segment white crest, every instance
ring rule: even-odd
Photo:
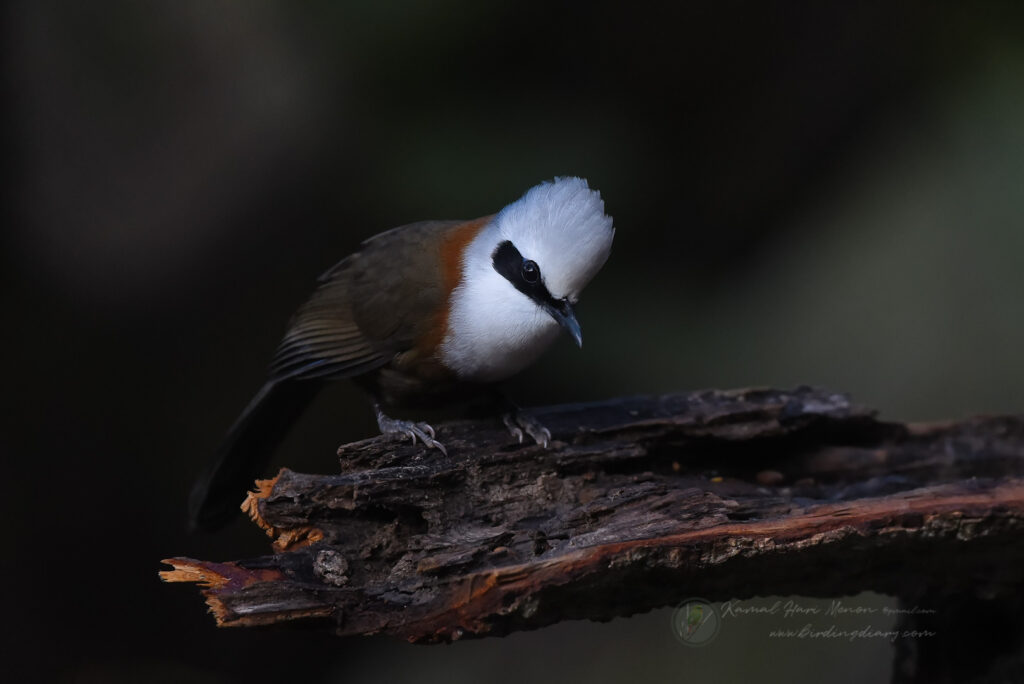
[[[584,287],[596,274],[608,258],[614,234],[611,217],[604,214],[604,204],[598,192],[589,188],[585,179],[570,177],[540,184],[527,191],[520,199],[501,210],[467,247],[463,259],[462,279],[453,292],[447,331],[440,350],[445,364],[464,379],[485,382],[497,381],[513,375],[534,361],[561,334],[559,324],[544,310],[495,270],[492,258],[499,244],[510,240],[524,259],[534,260],[539,268],[543,282],[553,297],[575,303]]]
[[[513,243],[525,259],[531,259],[538,264],[545,285],[556,299],[567,298],[574,301],[585,286],[598,272],[609,256],[614,233],[612,218],[604,214],[604,203],[598,191],[590,189],[586,180],[578,177],[563,177],[534,186],[515,202],[507,206],[493,220],[501,236]]]

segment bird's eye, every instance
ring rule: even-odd
[[[540,274],[539,268],[535,262],[531,260],[525,260],[523,263],[521,272],[524,280],[528,283],[534,283],[538,281]]]

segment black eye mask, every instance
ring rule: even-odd
[[[493,268],[519,291],[526,295],[545,311],[572,336],[578,345],[582,344],[581,331],[571,304],[567,299],[558,300],[553,297],[545,285],[538,265],[531,260],[525,260],[515,246],[509,241],[503,241],[496,249],[492,256]]]
[[[538,265],[534,261],[524,259],[516,247],[509,241],[503,241],[496,249],[492,256],[493,268],[511,283],[518,290],[529,297],[541,306],[559,306],[557,302],[546,288]]]

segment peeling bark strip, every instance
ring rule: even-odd
[[[437,432],[449,455],[375,437],[340,448],[341,474],[312,476],[283,469],[275,479],[261,482],[243,507],[274,539],[275,555],[225,563],[173,558],[164,580],[198,582],[219,625],[257,625],[307,618],[327,619],[340,635],[386,633],[424,643],[535,628],[571,618],[608,619],[677,603],[693,595],[715,600],[773,594],[837,596],[869,589],[906,598],[979,590],[989,598],[1019,591],[1024,579],[1024,417],[979,418],[958,423],[919,425],[885,424],[839,395],[803,388],[794,391],[752,390],[695,393],[554,407],[534,411],[556,437],[550,449],[515,444],[498,421],[466,421],[442,425]]]

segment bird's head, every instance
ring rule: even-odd
[[[573,309],[583,289],[601,268],[609,256],[614,234],[612,218],[604,214],[604,204],[598,191],[589,189],[586,179],[569,177],[539,184],[497,214],[493,222],[497,240],[491,255],[492,268],[516,290],[565,329],[578,344],[582,344],[582,335]]]
[[[560,326],[580,345],[583,339],[573,308],[586,284],[595,276],[609,256],[614,234],[612,218],[606,215],[600,193],[589,188],[585,178],[567,177],[539,184],[496,214],[467,247],[463,262],[463,279],[453,298],[451,329],[446,351],[455,367],[464,366],[467,374],[491,379],[512,374],[531,361],[552,341]]]

